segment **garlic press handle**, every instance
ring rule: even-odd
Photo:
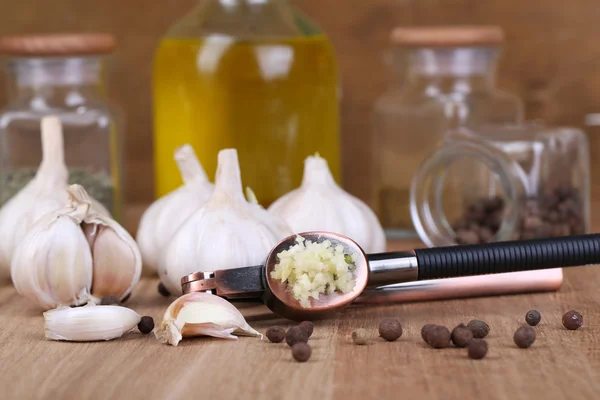
[[[199,272],[185,276],[181,280],[183,294],[194,292],[204,292],[214,294],[225,298],[234,299],[239,299],[260,298],[268,287],[265,277],[265,266],[252,266],[225,270],[220,270],[213,272]]]

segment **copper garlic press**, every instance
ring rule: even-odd
[[[405,282],[504,273],[600,264],[600,235],[596,234],[481,244],[418,249],[407,251],[372,254],[367,255],[356,242],[345,236],[328,232],[315,231],[296,234],[283,239],[271,250],[264,264],[211,272],[197,272],[181,278],[183,293],[204,291],[229,299],[261,298],[274,313],[293,320],[318,319],[332,315],[357,299],[366,289]],[[298,235],[312,242],[331,241],[334,246],[343,245],[345,254],[356,254],[355,287],[348,293],[334,293],[311,300],[311,308],[302,307],[287,288],[287,284],[272,278],[270,273],[278,262],[277,254],[294,246]]]

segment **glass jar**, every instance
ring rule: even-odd
[[[397,79],[377,101],[374,108],[374,131],[376,170],[374,207],[388,236],[393,238],[415,236],[409,205],[411,179],[421,162],[449,130],[491,124],[520,123],[523,118],[523,106],[518,98],[496,88],[496,69],[503,40],[503,30],[494,26],[458,27],[424,27],[396,28],[391,35],[391,41],[396,47],[389,55],[389,61]]]
[[[0,55],[4,57],[3,67],[8,80],[9,95],[8,102],[0,112],[0,204],[4,203],[33,178],[42,158],[40,123],[43,116],[54,115],[60,117],[63,127],[65,161],[69,170],[69,183],[80,183],[91,196],[103,204],[118,221],[122,219],[122,164],[121,160],[120,111],[105,97],[108,62],[115,46],[115,39],[109,34],[82,34],[76,35],[15,36],[0,38]]]
[[[584,131],[572,128],[547,127],[540,123],[528,123],[520,125],[482,128],[476,131],[459,130],[447,135],[444,143],[425,160],[415,174],[411,188],[411,209],[413,221],[421,239],[429,246],[486,243],[496,241],[542,238],[590,233],[590,165],[588,141]],[[469,162],[470,173],[462,176],[463,184],[461,192],[451,191],[450,197],[461,204],[460,213],[452,219],[445,206],[448,192],[444,189],[446,173],[454,164]]]
[[[267,206],[279,197],[300,185],[304,158],[317,152],[328,161],[336,180],[340,180],[340,166],[338,70],[333,48],[329,40],[314,23],[291,6],[287,0],[207,0],[200,3],[186,16],[172,27],[161,41],[155,57],[153,81],[154,105],[154,152],[156,196],[161,196],[181,185],[180,175],[173,160],[173,153],[178,146],[188,143],[192,145],[210,177],[215,175],[218,151],[224,148],[237,148],[244,185],[252,188],[262,205]]]

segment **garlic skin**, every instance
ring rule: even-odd
[[[262,207],[257,204],[246,201],[243,194],[237,153],[235,149],[220,150],[214,191],[207,203],[189,217],[179,228],[166,248],[159,266],[159,277],[171,294],[182,294],[181,279],[185,275],[199,271],[203,272],[255,265],[263,263],[272,247],[282,239],[292,234],[288,226],[277,217],[270,214]]]
[[[0,282],[9,280],[11,273],[10,266],[16,245],[20,243],[32,225],[49,212],[62,208],[68,201],[69,197],[67,190],[69,174],[64,161],[64,151],[62,127],[60,119],[55,116],[47,116],[41,120],[41,137],[43,158],[34,178],[14,196],[0,208]],[[91,199],[95,209],[103,215],[111,216],[105,207],[95,200]]]
[[[121,299],[129,295],[141,277],[141,255],[134,240],[125,229],[112,219],[96,212],[91,205],[91,200],[81,185],[71,185],[68,190],[70,198],[67,206],[49,213],[34,224],[23,240],[17,247],[11,263],[11,274],[14,286],[18,293],[37,303],[39,307],[46,310],[60,306],[85,304],[91,302],[98,303],[103,296],[113,295]]]
[[[210,183],[203,168],[190,145],[184,145],[176,150],[175,156],[184,184],[177,189],[155,201],[144,213],[140,221],[136,239],[142,255],[143,268],[151,274],[156,275],[161,254],[180,225],[195,211],[206,203],[213,191],[214,185]]]
[[[374,212],[362,201],[346,192],[337,185],[328,167],[326,160],[318,156],[308,156],[305,161],[303,180],[301,186],[286,194],[277,200],[268,208],[269,212],[285,220],[294,232],[325,231],[344,235],[354,240],[368,253],[375,253],[384,252],[386,248],[385,233]]]
[[[44,312],[45,330],[45,336],[49,339],[61,341],[76,341],[78,342],[110,340],[118,338],[138,325],[141,319],[140,315],[134,311],[125,307],[110,305],[95,305],[91,304],[85,306],[73,308],[69,307],[63,307]]]
[[[247,324],[243,316],[237,308],[227,301],[215,295],[199,292],[193,292],[180,297],[169,306],[164,315],[160,328],[154,332],[157,339],[162,342],[177,346],[183,337],[204,336],[210,336],[219,338],[237,340],[236,335],[263,337],[262,335]]]

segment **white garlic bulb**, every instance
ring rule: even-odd
[[[193,213],[179,228],[166,248],[159,266],[159,277],[171,294],[182,294],[181,277],[199,271],[210,271],[255,265],[263,263],[272,247],[282,239],[292,234],[286,224],[257,204],[246,201],[243,194],[237,153],[236,149],[226,149],[219,152],[217,170],[214,190],[209,200],[198,210]]]
[[[155,336],[163,343],[167,343],[176,347],[183,337],[206,336],[237,340],[235,335],[254,336],[263,336],[258,332],[250,327],[239,310],[226,300],[214,295],[200,292],[193,292],[180,297],[171,304],[165,312],[163,320],[159,329],[155,330]]]
[[[141,277],[141,255],[135,242],[125,229],[112,219],[98,213],[91,206],[91,200],[81,185],[71,185],[68,190],[70,197],[68,205],[56,211],[51,212],[34,224],[21,243],[16,248],[11,265],[12,280],[17,292],[35,302],[44,310],[61,306],[85,304],[90,301],[97,302],[104,296],[114,295],[121,300],[129,295]]]
[[[14,196],[4,204],[0,211],[0,281],[8,280],[10,276],[10,264],[16,245],[19,244],[31,226],[43,216],[48,213],[64,206],[67,202],[69,197],[67,191],[69,174],[64,159],[64,155],[62,125],[59,118],[54,116],[43,117],[41,124],[41,137],[43,158],[34,178]],[[98,202],[92,199],[93,207],[100,213],[109,216],[109,212]]]
[[[45,336],[49,339],[63,341],[79,341],[77,342],[89,341],[112,340],[120,337],[137,326],[141,319],[140,315],[134,311],[125,307],[110,305],[97,305],[91,304],[75,308],[67,307],[62,307],[44,312],[45,330]]]
[[[159,257],[177,229],[192,213],[200,208],[209,198],[213,191],[214,185],[210,183],[205,172],[190,145],[184,145],[176,150],[175,156],[184,184],[177,189],[155,201],[144,213],[140,221],[136,239],[142,255],[144,269],[156,274],[158,269]]]
[[[346,192],[336,184],[325,160],[319,155],[306,157],[302,185],[278,199],[268,208],[269,212],[284,219],[294,231],[298,233],[309,231],[326,231],[344,235],[349,237],[355,241],[368,253],[377,253],[385,251],[386,245],[385,235],[382,227],[373,211],[362,201]]]

